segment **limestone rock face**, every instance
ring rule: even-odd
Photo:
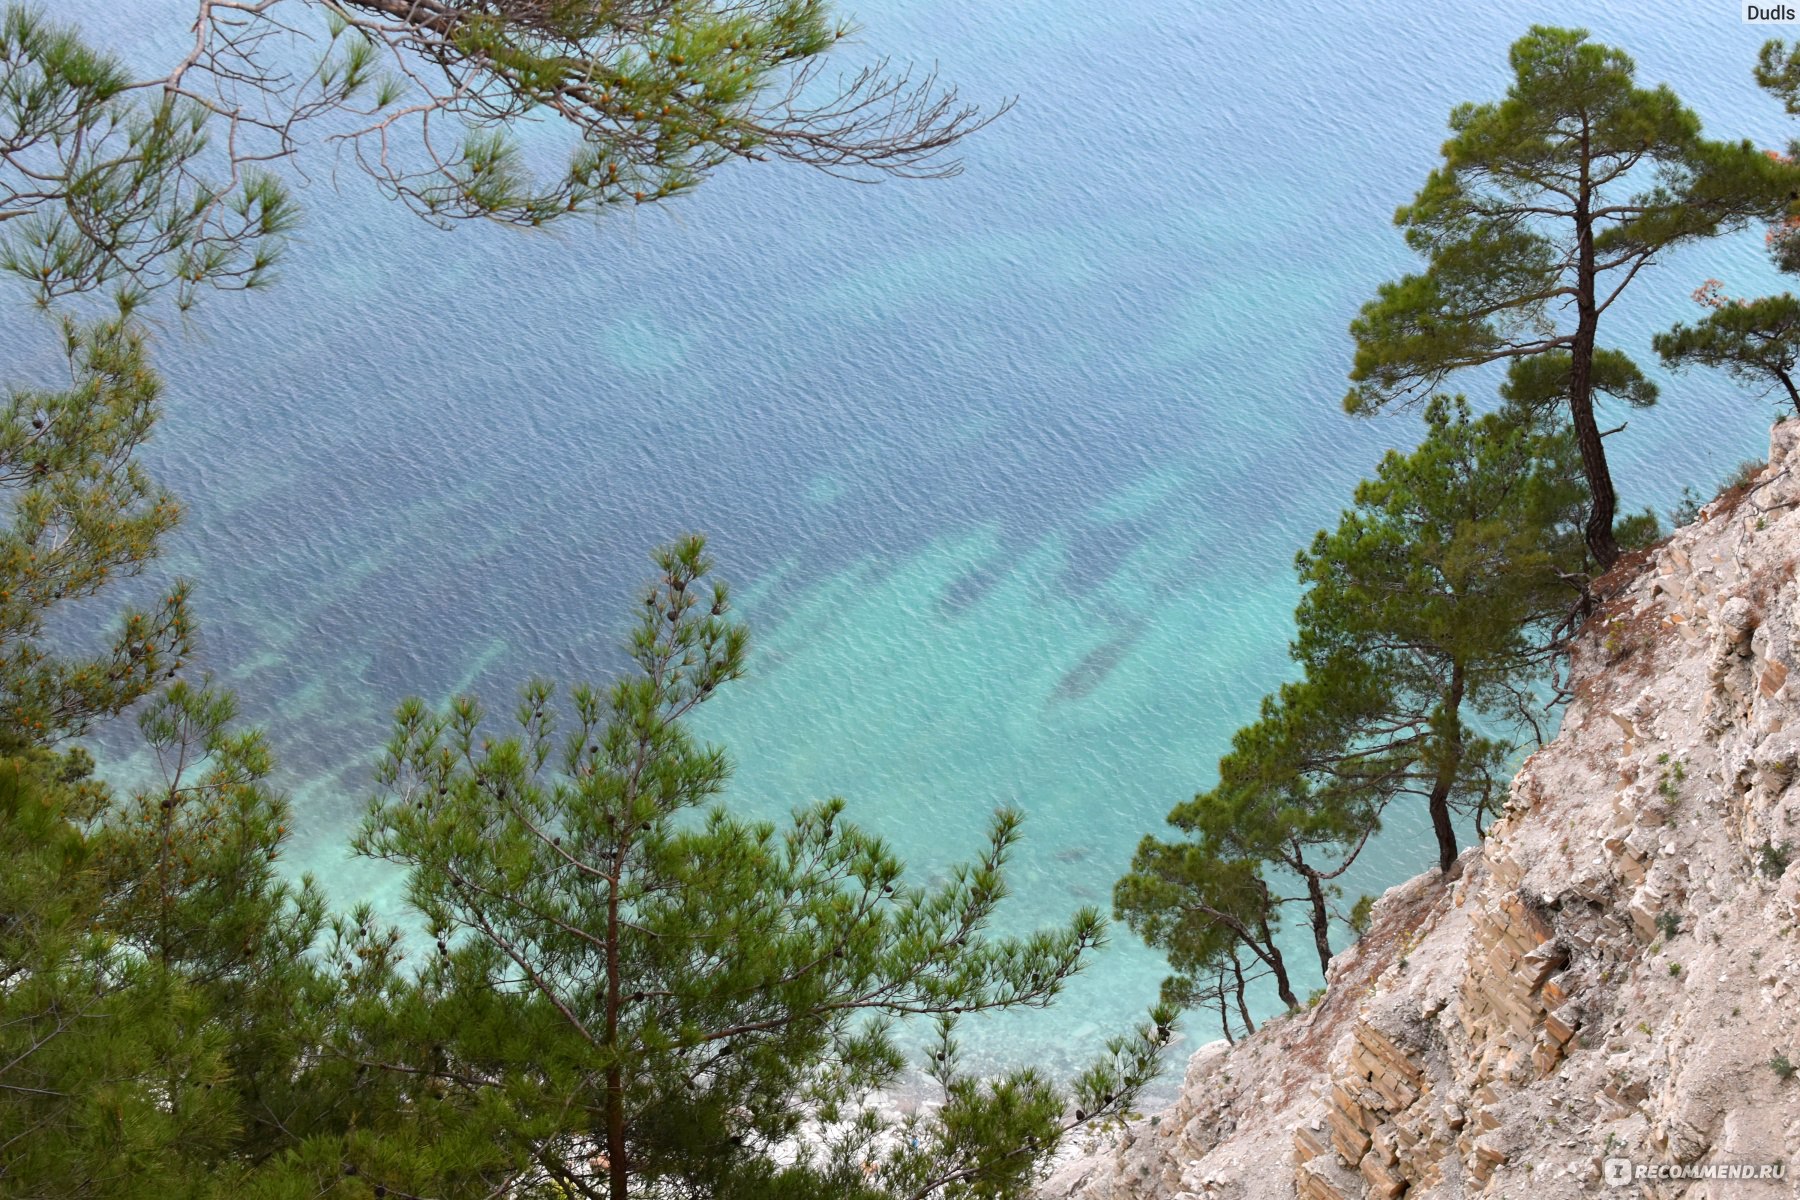
[[[1446,884],[1434,869],[1383,895],[1368,935],[1333,961],[1327,997],[1310,1011],[1274,1020],[1237,1045],[1209,1044],[1192,1057],[1177,1104],[1058,1169],[1040,1191],[1045,1200],[1169,1200],[1508,1197],[1791,1197],[1800,1195],[1800,1076],[1785,1081],[1770,1062],[1780,1055],[1800,1065],[1800,671],[1800,420],[1775,427],[1769,466],[1653,551],[1621,564],[1600,588],[1609,597],[1584,628],[1571,654],[1570,699],[1558,737],[1526,761],[1485,844],[1463,854],[1459,879]],[[1635,1166],[1681,1170],[1720,1164],[1787,1164],[1782,1180],[1635,1178]],[[1611,1188],[1605,1160],[1630,1160],[1633,1181]]]

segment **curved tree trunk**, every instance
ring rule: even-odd
[[[1450,874],[1458,856],[1458,845],[1449,808],[1449,798],[1460,769],[1464,748],[1459,708],[1466,688],[1464,668],[1459,661],[1453,665],[1449,690],[1444,698],[1441,710],[1443,728],[1440,732],[1433,787],[1428,797],[1428,807],[1438,847],[1439,866],[1441,873]]]
[[[1332,953],[1329,940],[1329,913],[1322,884],[1318,872],[1308,870],[1304,872],[1310,905],[1310,921],[1322,973],[1328,972]]]
[[[1586,135],[1583,131],[1582,180],[1574,211],[1578,234],[1576,285],[1577,325],[1571,349],[1571,370],[1569,400],[1572,422],[1590,492],[1590,507],[1583,534],[1590,550],[1603,570],[1615,564],[1620,553],[1612,531],[1618,502],[1593,408],[1592,370],[1598,319],[1596,292],[1597,275]]]
[[[1620,552],[1612,532],[1617,508],[1617,499],[1592,406],[1591,365],[1593,346],[1593,331],[1587,333],[1585,355],[1580,352],[1581,339],[1579,335],[1571,384],[1570,406],[1576,437],[1590,491],[1589,513],[1584,526],[1584,537],[1591,552],[1602,568],[1610,568],[1619,558]]]
[[[1292,989],[1284,959],[1276,943],[1266,920],[1260,922],[1261,944],[1251,947],[1270,968],[1274,977],[1279,997],[1290,1010],[1300,1009],[1300,1003]]]
[[[1796,413],[1800,415],[1800,391],[1787,371],[1777,368],[1776,374],[1789,395],[1791,401],[1796,409]]]
[[[1232,966],[1235,978],[1235,996],[1240,1015],[1246,1030],[1246,1037],[1253,1034],[1257,1031],[1247,1006],[1246,995],[1246,984],[1241,963],[1234,952],[1232,956]]]

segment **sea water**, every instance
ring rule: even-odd
[[[1726,0],[1645,3],[1021,1],[859,0],[847,66],[878,52],[938,68],[975,103],[1017,105],[963,148],[968,171],[954,180],[862,187],[784,165],[731,165],[689,198],[538,234],[478,224],[437,231],[384,200],[352,169],[312,169],[304,226],[279,285],[263,295],[210,297],[193,320],[161,319],[156,354],[170,378],[167,417],[147,458],[190,510],[165,569],[195,578],[205,667],[240,694],[246,719],[267,728],[297,810],[292,866],[313,871],[340,903],[368,897],[400,915],[399,876],[345,854],[395,702],[475,690],[503,717],[527,676],[604,679],[616,671],[651,546],[685,530],[703,530],[753,632],[750,672],[697,721],[737,762],[728,803],[763,816],[838,794],[929,881],[976,852],[997,806],[1027,814],[1002,929],[1020,931],[1108,901],[1135,843],[1213,777],[1217,757],[1263,695],[1288,676],[1294,551],[1336,515],[1385,449],[1417,440],[1415,415],[1356,421],[1342,414],[1350,318],[1377,285],[1414,265],[1390,219],[1433,166],[1451,105],[1501,93],[1508,45],[1534,22],[1583,25],[1637,57],[1643,82],[1668,81],[1717,135],[1785,146],[1793,125],[1749,78],[1761,38]],[[1763,447],[1774,406],[1715,375],[1660,376],[1664,401],[1608,442],[1626,507],[1670,507],[1684,482],[1704,491]],[[1051,1010],[975,1023],[964,1038],[975,1065],[1075,1066],[1152,1001],[1165,964],[1124,929]],[[1638,278],[1606,335],[1649,366],[1652,331],[1701,314],[1688,297],[1709,276],[1741,295],[1777,288],[1755,233],[1671,255]],[[180,43],[193,7],[178,0],[78,0],[56,6],[99,41],[147,63]],[[1346,880],[1345,904],[1427,868],[1433,851],[1421,814],[1400,809]],[[15,291],[3,343],[14,362],[42,364],[43,332]],[[1319,982],[1304,929],[1288,936],[1299,991]],[[1491,400],[1492,376],[1466,382],[1478,402]]]

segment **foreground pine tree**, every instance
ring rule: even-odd
[[[716,803],[730,771],[722,751],[695,744],[682,721],[744,669],[745,631],[728,618],[725,588],[710,582],[702,540],[689,537],[656,555],[661,579],[646,595],[631,649],[637,672],[606,691],[575,687],[562,729],[546,683],[527,687],[513,737],[489,735],[475,703],[461,699],[440,715],[413,701],[401,708],[377,799],[357,846],[409,869],[409,897],[436,939],[432,958],[396,1021],[418,1023],[359,1033],[372,1071],[408,1080],[411,1092],[492,1123],[493,1161],[462,1160],[496,1188],[581,1196],[1005,1197],[1022,1194],[1039,1162],[1072,1127],[1121,1115],[1153,1073],[1170,1018],[1162,1009],[1133,1036],[1117,1039],[1066,1095],[1036,1069],[982,1081],[959,1072],[954,1027],[964,1014],[1047,1004],[1103,937],[1099,914],[1084,910],[1066,926],[1017,940],[989,933],[1020,818],[998,813],[986,851],[935,888],[909,885],[889,849],[848,822],[838,799],[797,811],[786,826],[740,819]],[[899,1121],[859,1107],[859,1097],[900,1080],[905,1066],[894,1023],[909,1016],[939,1022],[931,1063],[944,1103],[930,1115]],[[423,1190],[435,1165],[396,1157],[349,1166],[396,1194]]]
[[[192,648],[185,585],[175,584],[152,610],[123,609],[108,645],[71,649],[69,608],[93,625],[99,598],[113,583],[145,571],[179,517],[178,505],[137,462],[159,415],[161,386],[128,311],[114,319],[60,326],[70,379],[64,388],[13,389],[0,407],[0,492],[10,519],[0,530],[0,1195],[30,1197],[235,1195],[228,1181],[256,1173],[321,1123],[311,1116],[337,1104],[314,1076],[332,987],[307,954],[324,926],[323,905],[308,886],[284,882],[276,865],[287,822],[285,802],[267,785],[271,756],[259,737],[232,730],[230,698],[171,679]],[[70,739],[140,703],[140,728],[162,769],[143,790],[127,796],[93,778],[91,757]]]
[[[182,586],[149,612],[126,609],[110,646],[72,652],[59,612],[149,565],[179,509],[135,461],[158,416],[159,383],[127,318],[63,328],[71,381],[63,390],[14,390],[0,413],[0,491],[10,502],[11,526],[0,529],[0,1194],[25,1197],[372,1198],[416,1196],[997,1197],[1019,1195],[1068,1130],[1126,1112],[1170,1034],[1167,1011],[1111,1047],[1068,1093],[1034,1070],[981,1081],[958,1068],[954,1023],[968,1012],[1047,1004],[1102,935],[1097,913],[1022,941],[987,934],[1019,818],[1000,813],[988,851],[937,889],[909,888],[887,849],[845,822],[839,801],[804,810],[784,832],[709,808],[728,773],[721,753],[694,746],[681,720],[742,668],[745,640],[707,574],[698,538],[666,551],[633,648],[640,672],[603,694],[582,688],[557,768],[548,687],[529,689],[518,738],[483,740],[472,702],[438,718],[407,705],[363,847],[412,866],[413,899],[442,940],[422,964],[366,908],[334,918],[313,886],[280,870],[290,817],[263,737],[236,727],[230,695],[174,677],[192,645]],[[913,1016],[941,1022],[931,1062],[944,1103],[910,1120],[861,1111],[859,1100],[902,1076],[893,1024]],[[102,783],[73,737],[133,706],[155,772],[130,794]]]

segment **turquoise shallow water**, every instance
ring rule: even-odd
[[[614,668],[647,547],[683,529],[705,530],[755,632],[752,676],[716,703],[702,724],[737,756],[733,803],[763,814],[836,793],[928,875],[972,851],[994,806],[1015,803],[1029,815],[1013,878],[1019,926],[1102,904],[1137,839],[1209,778],[1230,733],[1285,674],[1294,549],[1335,513],[1384,448],[1416,438],[1413,417],[1355,423],[1341,414],[1349,318],[1374,287],[1410,262],[1389,218],[1431,167],[1450,105],[1503,87],[1506,45],[1533,21],[1584,24],[1637,55],[1645,79],[1670,81],[1716,131],[1781,145],[1791,125],[1748,79],[1760,33],[1739,23],[1735,3],[1089,3],[1037,0],[996,8],[932,0],[861,0],[862,45],[939,64],[981,102],[1017,94],[1017,109],[967,147],[968,174],[948,182],[863,188],[780,167],[734,168],[664,209],[542,235],[473,227],[439,233],[385,204],[354,176],[307,191],[308,223],[280,287],[260,297],[222,297],[160,335],[172,399],[152,460],[192,507],[173,565],[198,579],[206,659],[271,733],[299,808],[297,859],[342,898],[396,899],[393,875],[342,856],[395,700],[476,688],[503,711],[526,675],[603,676]],[[1667,509],[1684,481],[1708,485],[1761,448],[1772,408],[1713,378],[1688,377],[1611,443],[1627,503]],[[1066,1065],[1150,1002],[1162,965],[1125,931],[1056,1009],[971,1031],[984,1060]],[[1708,275],[1745,294],[1770,287],[1756,235],[1677,256],[1640,279],[1614,338],[1646,356],[1649,332],[1693,311],[1687,294]],[[78,0],[57,7],[136,55],[181,35],[180,0]],[[1427,864],[1422,824],[1402,813],[1359,868],[1351,890],[1379,890]],[[39,360],[40,333],[15,304],[3,340],[14,359]]]

